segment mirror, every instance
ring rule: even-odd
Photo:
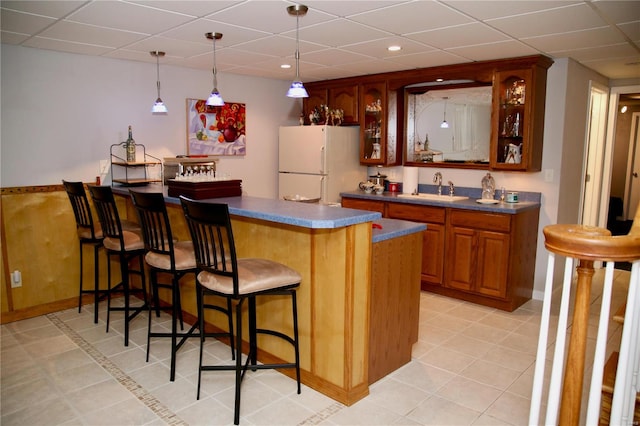
[[[489,150],[491,131],[492,85],[448,88],[421,86],[405,87],[405,163],[467,163],[484,165],[489,163]]]

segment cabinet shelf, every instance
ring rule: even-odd
[[[111,171],[111,179],[112,185],[117,184],[123,186],[142,186],[151,183],[163,183],[163,174],[162,161],[158,158],[146,153],[146,149],[144,145],[140,144],[135,144],[136,150],[136,158],[142,158],[142,161],[126,161],[126,142],[111,145],[110,151]],[[151,174],[150,169],[159,167],[159,173]]]

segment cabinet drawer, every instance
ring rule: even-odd
[[[398,203],[388,203],[387,210],[388,217],[398,219],[402,219],[414,221],[445,224],[445,208],[428,206],[421,206]]]
[[[510,232],[511,215],[491,213],[484,213],[472,211],[466,211],[454,209],[451,209],[450,216],[450,224],[454,226],[459,226],[471,228],[501,232]]]
[[[342,207],[362,210],[366,210],[370,211],[379,212],[384,215],[384,203],[382,202],[365,200],[359,199],[347,198],[343,197],[341,203]]]

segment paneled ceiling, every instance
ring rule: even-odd
[[[304,2],[310,11],[299,19],[300,55],[300,75],[303,82],[494,59],[541,54],[554,58],[569,57],[611,79],[640,77],[640,1],[531,1],[385,0],[365,1],[349,0],[331,1],[309,0]],[[296,19],[288,14],[286,8],[295,2],[281,0],[205,1],[102,1],[1,1],[1,43],[89,55],[156,63],[149,52],[157,50],[167,52],[161,63],[206,70],[212,70],[213,43],[205,38],[205,32],[220,32],[224,36],[215,44],[218,72],[291,80],[295,76]],[[391,52],[386,49],[392,45],[402,46],[400,51]],[[280,68],[282,64],[292,65],[289,69]]]

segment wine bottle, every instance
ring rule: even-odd
[[[126,142],[126,150],[127,162],[135,162],[136,160],[136,147],[135,142],[132,136],[132,128],[130,124],[128,127],[128,138]]]

